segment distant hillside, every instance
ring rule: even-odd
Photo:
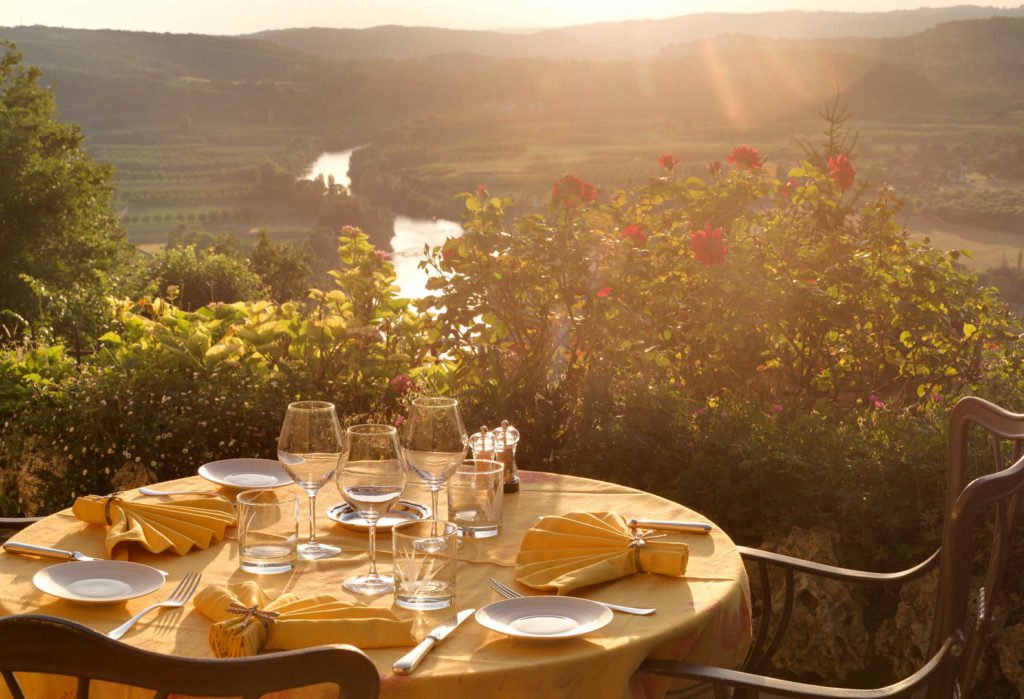
[[[343,60],[425,57],[442,53],[466,53],[502,57],[530,57],[554,59],[622,59],[654,55],[669,45],[724,34],[740,34],[778,38],[810,39],[847,37],[878,38],[909,36],[949,21],[1007,17],[1024,17],[1024,7],[1009,9],[965,6],[866,13],[840,12],[701,13],[666,19],[595,23],[527,33],[510,33],[452,30],[424,27],[383,26],[360,30],[319,28],[274,30],[248,35],[255,39],[268,41],[293,50]]]

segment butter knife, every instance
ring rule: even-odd
[[[641,519],[632,519],[629,523],[630,529],[644,529],[685,533],[704,534],[709,534],[712,530],[712,526],[706,523],[696,522],[670,521]]]
[[[473,608],[460,611],[447,619],[428,633],[426,637],[413,649],[394,663],[393,668],[394,673],[403,675],[411,673],[417,666],[424,656],[438,643],[446,637],[475,612]]]
[[[93,557],[87,556],[79,552],[45,547],[12,541],[7,541],[2,544],[2,548],[9,553],[59,559],[82,561],[89,561],[106,560]]]

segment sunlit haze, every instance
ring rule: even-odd
[[[95,29],[104,28],[183,33],[238,34],[270,29],[311,26],[360,28],[388,24],[443,27],[462,29],[525,29],[644,18],[656,19],[703,12],[762,12],[798,10],[877,12],[921,7],[921,1],[895,2],[888,0],[836,0],[831,2],[792,0],[783,3],[773,0],[635,0],[627,3],[620,0],[516,0],[509,2],[481,2],[477,0],[437,0],[428,3],[417,0],[300,0],[294,3],[277,0],[104,0],[86,3],[79,0],[43,0],[26,4],[5,0],[0,3],[0,26],[41,25]],[[994,1],[982,4],[997,7],[1015,7],[1019,2]],[[969,3],[937,1],[925,4],[931,7],[945,7]]]

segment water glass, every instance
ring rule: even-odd
[[[242,571],[258,574],[271,574],[287,572],[292,569],[297,558],[298,526],[298,495],[292,492],[281,490],[248,490],[237,494],[239,562]]]
[[[467,459],[455,470],[448,483],[448,519],[456,525],[458,536],[470,538],[486,538],[495,536],[499,533],[502,514],[504,483],[504,464],[498,461],[482,459]]]
[[[392,528],[393,571],[395,586],[395,603],[400,607],[416,610],[435,610],[449,607],[453,604],[455,589],[457,536],[455,524],[448,522],[438,523],[434,520],[421,520],[397,524]]]

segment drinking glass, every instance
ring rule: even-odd
[[[278,459],[284,468],[297,484],[307,492],[309,504],[309,541],[298,546],[298,556],[303,559],[319,559],[334,556],[340,552],[340,548],[319,542],[316,535],[315,502],[318,491],[335,473],[343,446],[341,429],[333,403],[318,401],[303,401],[289,404],[278,442]]]
[[[406,468],[395,428],[388,425],[364,424],[348,428],[336,478],[336,484],[344,500],[369,524],[369,547],[370,569],[367,574],[351,577],[344,581],[343,586],[353,592],[372,595],[393,591],[394,577],[378,575],[375,562],[376,549],[375,536],[377,522],[400,498],[407,479]]]
[[[460,415],[457,399],[445,397],[422,397],[413,400],[411,409],[403,427],[402,445],[410,467],[431,489],[433,520],[436,524],[439,520],[438,494],[441,487],[464,459],[468,442],[468,437]]]

